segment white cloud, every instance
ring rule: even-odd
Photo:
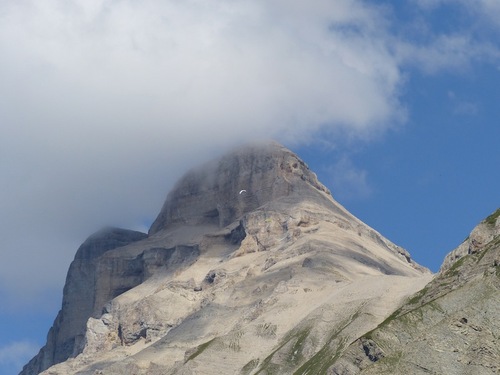
[[[276,133],[296,134],[327,124],[347,124],[362,130],[378,124],[390,118],[395,110],[393,96],[399,77],[398,69],[377,29],[377,14],[357,1],[319,2],[313,6],[304,6],[302,2],[262,1],[221,1],[216,5],[203,1],[176,2],[151,0],[142,2],[94,2],[92,7],[52,0],[21,6],[11,5],[4,20],[2,48],[13,61],[6,61],[6,79],[11,82],[10,97],[17,102],[22,99],[33,106],[29,119],[51,121],[52,136],[80,138],[89,136],[89,129],[110,137],[109,131],[119,128],[130,136],[137,136],[137,124],[183,141],[193,137],[193,130],[213,126],[233,137],[237,134],[268,134],[270,128]],[[345,29],[354,30],[351,36]]]
[[[5,0],[0,3],[0,116],[1,232],[3,256],[0,266],[0,291],[9,296],[5,304],[18,302],[22,295],[28,299],[44,290],[62,286],[65,273],[78,245],[93,231],[106,224],[137,228],[151,220],[160,208],[168,188],[187,167],[236,143],[253,138],[274,138],[286,142],[298,142],[313,138],[319,129],[337,130],[364,137],[384,129],[400,118],[402,112],[398,100],[400,68],[389,47],[384,19],[377,9],[355,0],[305,2],[277,0],[202,1],[60,0]]]
[[[500,3],[496,0],[461,0],[461,3],[468,8],[468,11],[474,14],[482,16],[482,20],[486,20],[490,23],[496,27],[500,27]]]
[[[3,257],[0,266],[0,293],[6,296],[5,305],[16,304],[52,288],[61,288],[67,268],[79,244],[93,231],[106,224],[140,229],[156,215],[170,186],[186,168],[237,143],[254,138],[273,138],[289,144],[310,141],[323,133],[366,139],[405,119],[399,100],[403,66],[412,62],[432,73],[450,66],[465,66],[474,55],[483,58],[495,53],[460,35],[441,37],[432,45],[415,46],[390,35],[387,13],[360,0],[319,0],[314,2],[275,0],[202,1],[146,0],[139,2],[128,0],[5,0],[0,3],[0,176],[0,232]],[[361,195],[369,193],[365,172],[355,170],[343,176]]]
[[[430,43],[422,44],[414,44],[407,42],[402,42],[397,45],[396,49],[402,65],[411,66],[415,67],[427,74],[434,74],[446,71],[452,71],[459,72],[469,68],[474,62],[481,61],[494,61],[500,59],[500,49],[496,46],[490,43],[480,42],[468,35],[462,34],[456,34],[452,35],[437,35]]]
[[[348,157],[344,156],[332,166],[330,172],[332,185],[334,188],[333,194],[336,199],[341,201],[365,199],[371,196],[372,192],[372,189],[369,183],[367,171],[354,165],[354,163]]]

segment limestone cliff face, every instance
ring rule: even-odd
[[[430,272],[413,261],[408,253],[356,218],[336,202],[303,161],[290,151],[275,143],[261,143],[243,147],[186,174],[171,191],[148,235],[121,230],[104,231],[90,238],[82,246],[70,268],[64,292],[63,307],[49,334],[47,345],[23,370],[23,374],[34,374],[52,365],[44,374],[95,374],[292,373],[308,366],[309,361],[322,353],[333,354],[379,324],[398,308],[405,297],[421,289],[432,277]]]
[[[96,290],[96,265],[100,256],[113,249],[144,239],[147,235],[143,233],[115,228],[106,228],[89,237],[80,247],[77,251],[74,259],[69,268],[64,289],[62,306],[48,334],[46,345],[40,350],[39,354],[28,363],[23,370],[22,374],[37,374],[51,366],[79,353],[83,348],[87,321],[89,317],[97,317],[101,315],[103,307],[95,304]],[[134,286],[141,282],[137,280]]]
[[[150,234],[179,225],[192,225],[211,224],[224,227],[243,215],[269,202],[282,198],[292,199],[296,202],[308,198],[320,199],[326,204],[331,204],[319,192],[330,194],[327,188],[318,182],[316,175],[308,168],[306,164],[290,151],[276,143],[264,143],[245,146],[215,161],[202,166],[189,172],[181,179],[170,193],[160,213],[150,229]]]
[[[338,360],[330,362],[328,373],[345,375],[394,373],[401,374],[468,374],[491,375],[500,373],[500,351],[498,343],[500,332],[500,210],[497,210],[474,229],[464,243],[448,255],[441,270],[434,280],[418,293],[413,296],[376,329],[364,335],[353,343],[349,347]]]

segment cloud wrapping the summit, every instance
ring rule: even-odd
[[[29,300],[52,287],[60,288],[68,265],[78,246],[90,232],[108,224],[143,230],[161,207],[167,190],[186,168],[241,142],[257,138],[274,138],[287,144],[310,142],[323,133],[367,139],[405,120],[405,112],[400,103],[401,86],[405,83],[401,65],[413,60],[433,71],[456,63],[467,64],[467,39],[442,37],[437,49],[411,45],[391,35],[387,8],[359,0],[314,1],[256,0],[185,1],[163,0],[5,0],[0,3],[0,168],[1,182],[0,205],[0,232],[5,250],[0,267],[0,296],[6,301]],[[364,183],[364,175],[358,175],[357,181]]]
[[[328,128],[364,137],[384,129],[403,116],[397,96],[401,79],[397,59],[390,53],[384,19],[378,10],[360,1],[255,1],[147,0],[139,2],[128,0],[5,0],[0,3],[0,124],[0,172],[2,176],[1,208],[1,233],[7,253],[0,266],[0,291],[16,299],[23,293],[28,300],[42,288],[60,284],[76,248],[89,232],[107,224],[140,227],[146,225],[160,208],[167,189],[186,167],[233,144],[253,138],[275,138],[282,141],[297,142],[313,139],[316,130]],[[24,262],[22,274],[15,271],[21,258]]]

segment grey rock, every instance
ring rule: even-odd
[[[208,163],[187,173],[168,195],[162,210],[148,232],[153,234],[159,231],[168,229],[176,225],[194,225],[209,224],[224,227],[245,214],[267,203],[280,198],[289,198],[300,200],[313,196],[326,204],[331,205],[319,192],[330,193],[317,179],[316,175],[308,168],[306,164],[290,151],[276,143],[260,143],[243,147],[213,162]],[[296,183],[300,180],[306,183]]]
[[[448,254],[445,258],[441,267],[440,271],[444,272],[450,268],[453,264],[461,258],[470,254],[479,253],[484,246],[491,242],[491,240],[500,234],[500,225],[498,225],[500,214],[500,209],[498,209],[484,220],[480,224],[474,228],[470,234],[462,243],[462,244]]]
[[[76,356],[82,352],[86,344],[87,322],[89,318],[99,318],[109,309],[108,304],[111,300],[137,286],[157,272],[171,271],[195,261],[199,254],[198,245],[186,245],[169,248],[151,246],[145,241],[148,236],[144,233],[116,228],[105,228],[92,235],[80,246],[69,269],[64,287],[62,307],[49,331],[46,344],[40,351],[22,370],[21,375],[37,374],[51,366]],[[137,332],[133,332],[122,338],[124,342],[131,342],[144,335],[143,327]],[[130,251],[130,245],[138,246],[139,251]]]
[[[47,336],[47,343],[40,351],[23,369],[21,374],[26,375],[37,374],[55,364],[77,355],[83,348],[87,321],[89,317],[100,317],[103,307],[95,303],[96,293],[96,277],[99,273],[96,269],[100,257],[108,251],[125,246],[131,243],[145,239],[147,235],[139,232],[116,228],[105,228],[88,237],[77,251],[68,271],[64,288],[62,306]],[[115,290],[110,293],[115,294],[120,291]]]

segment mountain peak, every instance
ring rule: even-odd
[[[223,227],[249,212],[271,201],[286,198],[301,200],[306,198],[324,200],[324,195],[330,195],[329,190],[319,182],[316,176],[300,158],[289,150],[275,142],[260,142],[246,145],[202,166],[189,171],[175,186],[169,194],[161,211],[148,232],[152,234],[176,225],[212,225]]]
[[[50,331],[47,344],[23,371],[23,375],[30,375],[52,366],[47,374],[196,373],[203,367],[203,373],[249,373],[249,368],[262,372],[293,373],[326,342],[334,346],[353,339],[373,328],[397,307],[406,296],[420,289],[432,276],[428,270],[412,261],[408,253],[356,218],[337,202],[298,156],[277,143],[269,142],[244,146],[187,173],[170,192],[148,235],[114,228],[94,234],[81,246],[69,270],[63,298],[63,306]]]

